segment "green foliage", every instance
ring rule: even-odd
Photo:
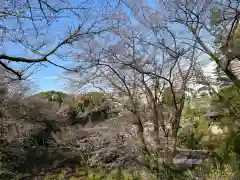
[[[186,95],[185,100],[186,105],[190,105],[192,101],[192,97],[188,95]]]
[[[64,170],[60,170],[62,171],[58,174],[54,175],[48,175],[44,177],[44,180],[65,180],[66,178],[66,171]]]
[[[212,101],[211,105],[213,109],[217,112],[219,112],[222,117],[220,118],[220,122],[218,122],[219,127],[224,130],[223,134],[215,136],[211,136],[209,140],[208,145],[207,147],[213,151],[217,161],[222,166],[223,166],[229,163],[232,159],[231,154],[233,153],[240,154],[240,135],[239,137],[240,131],[239,121],[240,103],[240,89],[233,85],[233,86],[226,87],[220,90],[218,94],[218,97],[215,97]]]
[[[77,117],[78,116],[78,112],[79,112],[77,108],[77,107],[74,106],[69,109],[68,114],[71,120],[72,119],[73,119]]]
[[[165,104],[171,104],[172,102],[172,96],[170,88],[165,88],[163,92],[163,100]]]
[[[92,103],[96,105],[100,105],[100,103],[104,101],[105,95],[104,93],[98,92],[91,92],[90,95]]]
[[[211,99],[206,96],[203,94],[204,95],[196,98],[195,98],[193,103],[194,111],[195,115],[203,115],[209,110],[211,102]]]
[[[231,38],[227,39],[230,29],[228,25],[229,22],[224,18],[227,14],[229,11],[229,10],[226,5],[226,7],[215,6],[214,8],[213,6],[210,12],[210,23],[212,32],[214,35],[216,39],[215,40],[215,44],[219,49],[218,53],[228,56],[229,49],[231,50],[230,52],[234,54],[234,53],[238,52],[240,40],[240,28],[239,24],[236,28],[236,31],[232,31]],[[225,48],[226,42],[227,40],[228,42],[228,49]]]
[[[205,92],[202,92],[200,95],[201,98],[204,99],[209,99],[209,95]]]
[[[16,165],[13,163],[18,163],[16,162],[9,162],[9,161],[4,153],[0,152],[0,179],[18,179],[17,176],[18,176],[14,171],[13,164]],[[15,161],[17,160],[15,159],[14,159]]]
[[[221,9],[217,8],[218,7],[213,7],[211,10],[211,25],[214,26],[218,26],[220,24],[222,16],[222,12]]]
[[[212,166],[210,166],[209,171],[210,171],[209,173],[204,175],[206,177],[203,179],[208,180],[216,180],[220,179],[227,180],[234,179],[236,172],[232,171],[231,167],[230,167],[226,165],[226,166],[223,167],[225,168],[218,168],[220,167],[215,168]]]
[[[140,170],[134,168],[133,170],[127,169],[115,168],[110,170],[98,168],[92,169],[94,168],[89,168],[87,169],[78,171],[74,173],[70,173],[75,175],[70,176],[70,179],[74,180],[79,178],[80,176],[82,179],[91,180],[142,180],[155,180],[159,179],[168,180],[184,180],[188,179],[188,175],[185,171],[168,168],[165,168],[161,169],[158,175],[147,172],[149,171],[144,170],[140,171]],[[43,179],[47,180],[60,180],[69,178],[69,177],[69,172],[65,170],[61,170],[61,172],[53,175],[49,174]]]
[[[101,92],[91,92],[83,95],[79,95],[76,99],[77,102],[75,103],[83,102],[84,104],[84,106],[88,106],[90,104],[96,105],[100,105],[105,99],[105,94]]]
[[[227,87],[224,88],[219,91],[219,95],[218,98],[217,98],[212,101],[212,105],[217,111],[222,112],[223,116],[224,115],[221,121],[222,126],[226,126],[228,127],[230,132],[234,131],[237,132],[240,126],[239,122],[240,104],[240,89],[234,85],[233,86]]]
[[[239,118],[240,106],[240,89],[234,85],[233,86],[227,87],[221,89],[218,94],[219,94],[219,98],[213,100],[212,104],[213,106],[221,111],[224,111],[227,116],[229,117],[233,117],[234,115],[235,119],[237,119]]]
[[[203,118],[204,115],[209,108],[208,107],[208,103],[210,103],[209,100],[199,98],[195,98],[191,104],[186,104],[186,102],[182,113],[182,118],[185,120],[195,121],[197,119],[198,121],[201,116]]]
[[[230,161],[226,164],[221,165],[217,160],[213,158],[209,158],[205,159],[202,165],[198,167],[193,171],[189,171],[189,175],[191,175],[191,177],[202,177],[199,179],[210,180],[219,180],[217,179],[226,180],[235,180],[239,179],[239,165],[237,161],[236,156],[234,153],[231,153],[229,157]]]
[[[209,143],[209,126],[207,120],[202,116],[201,116],[197,119],[195,119],[193,118],[185,120],[183,127],[180,129],[179,133],[179,137],[181,140],[182,145],[190,149],[201,149]]]
[[[168,88],[165,88],[163,92],[163,103],[167,105],[168,106],[173,106],[174,104],[173,99],[173,95],[171,90],[169,86]]]
[[[207,105],[209,101],[210,97],[206,93],[202,93],[199,97],[194,97],[191,104],[185,104],[182,114],[182,122],[181,120],[182,127],[179,131],[179,137],[181,141],[182,145],[190,149],[198,149],[207,148],[207,144],[210,143],[211,145],[211,142],[209,142],[210,138],[209,129],[209,123],[204,116],[208,108]]]
[[[84,113],[94,108],[101,106],[105,99],[105,94],[100,92],[92,92],[84,95],[80,95],[76,98],[76,102],[75,103],[70,109],[69,114],[72,118],[77,117],[78,114]]]
[[[46,92],[41,92],[38,94],[42,97],[45,97],[46,98],[50,101],[54,102],[63,103],[63,99],[67,94],[62,92],[56,91],[48,91]]]
[[[98,168],[87,168],[85,169],[78,170],[74,173],[70,173],[72,174],[74,174],[69,177],[69,171],[65,169],[63,170],[61,170],[61,172],[57,174],[49,174],[44,177],[44,180],[61,180],[69,178],[69,179],[74,180],[78,179],[80,176],[82,179],[89,180],[133,180],[139,180],[143,179],[142,174],[136,171],[132,173],[130,173],[127,169],[123,170],[119,168],[111,170],[104,169]],[[154,180],[154,176],[152,176],[150,175],[152,180]]]

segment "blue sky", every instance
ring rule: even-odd
[[[29,79],[33,81],[37,86],[38,87],[37,90],[39,91],[58,90],[64,90],[64,82],[60,81],[58,77],[60,75],[63,73],[63,70],[52,65],[48,65],[48,67],[40,66],[42,67],[36,68],[35,72]],[[26,51],[25,49],[20,46],[15,45],[8,43],[10,44],[5,44],[4,48],[4,52],[7,54],[15,56],[20,56],[25,57],[29,55],[29,58],[31,53],[27,52]],[[50,57],[49,59],[54,62],[56,62],[58,58],[54,57]],[[28,65],[23,63],[24,64],[18,65],[20,64],[13,65],[17,67],[20,66],[26,67]],[[64,64],[65,63],[60,61],[59,60],[60,64]]]
[[[47,52],[55,46],[59,42],[59,38],[64,39],[68,34],[69,28],[75,29],[74,28],[75,25],[81,23],[77,19],[64,13],[63,15],[67,16],[66,18],[62,18],[57,21],[59,22],[52,23],[48,31],[44,28],[40,29],[45,34],[44,37],[37,39],[30,33],[33,31],[26,31],[24,37],[26,37],[30,43],[39,42],[39,39],[43,39],[48,43],[47,48],[41,50],[41,52]],[[66,92],[68,86],[66,81],[60,79],[59,76],[63,74],[64,70],[48,64],[48,67],[44,67],[36,68],[35,72],[29,79],[33,81],[35,85],[36,84],[38,92],[42,91],[57,90]],[[6,39],[1,47],[2,53],[13,56],[26,57],[36,57],[29,51],[20,44],[11,42]],[[12,30],[12,34],[16,35],[18,27],[15,19],[10,19],[4,21],[0,21],[0,26],[2,25],[7,27]],[[50,56],[49,58],[52,62],[56,62],[60,65],[65,65],[69,63],[59,59],[55,56]],[[24,27],[32,27],[32,22],[27,21],[23,21]],[[65,47],[59,49],[56,53],[68,51],[70,47],[63,46]],[[29,64],[23,64],[25,63],[20,64],[16,63],[11,66],[18,67],[25,67]],[[71,0],[75,3],[79,2],[79,0]],[[70,63],[71,58],[66,58]],[[9,36],[8,40],[9,39],[14,37]],[[37,26],[42,24],[40,22]],[[30,12],[25,12],[28,13]]]
[[[71,15],[65,13],[61,15],[63,15],[67,18],[62,18],[50,26],[47,31],[44,27],[40,31],[45,34],[44,37],[37,39],[31,34],[32,32],[31,30],[25,32],[25,36],[28,40],[28,42],[32,43],[39,42],[39,39],[43,39],[48,42],[47,48],[41,50],[41,52],[47,52],[55,46],[59,42],[59,38],[64,39],[68,34],[69,28],[74,29],[74,27],[81,23],[78,19]],[[36,71],[30,78],[34,83],[37,87],[37,92],[44,91],[54,90],[65,91],[69,91],[68,81],[62,80],[59,76],[63,75],[64,70],[56,67],[52,65],[48,65],[48,67],[41,67],[36,69]],[[4,41],[4,45],[1,48],[2,53],[13,56],[26,57],[36,57],[30,51],[26,50],[23,46],[16,43]],[[15,29],[19,29],[15,19],[9,19],[4,22],[0,20],[0,25],[6,26],[11,29],[13,29],[11,33],[15,35],[18,34]],[[69,64],[64,61],[59,59],[55,56],[52,56],[48,59],[60,65],[64,65]],[[23,20],[24,27],[32,28],[32,22]],[[56,52],[63,52],[67,51],[69,47],[64,46]],[[23,64],[25,63],[20,64],[16,63],[17,64],[11,64],[16,67],[25,67],[29,64]],[[72,0],[72,4],[77,4],[81,0]],[[94,7],[94,9],[96,5],[93,0],[89,6]],[[67,57],[68,61],[71,62],[71,58]],[[94,13],[89,14],[94,16]],[[27,14],[31,12],[26,11]],[[37,26],[42,24],[40,22]],[[14,38],[10,36],[9,39]],[[97,8],[101,6],[96,7]]]
[[[68,83],[67,81],[60,78],[59,76],[63,75],[63,70],[52,65],[48,65],[48,67],[44,67],[38,68],[37,72],[32,75],[30,79],[36,84],[38,92],[43,91],[56,90],[60,91],[69,92],[69,88]],[[66,37],[68,30],[69,27],[75,28],[73,27],[80,23],[79,22],[79,21],[72,16],[65,18],[61,18],[58,22],[52,25],[51,26],[51,27],[46,34],[45,28],[41,30],[44,32],[45,30],[46,35],[44,38],[48,43],[49,44],[48,49],[43,50],[47,52],[50,49],[54,47],[59,40],[58,37],[62,38]],[[17,56],[21,56],[25,57],[27,56],[31,56],[30,52],[25,50],[23,47],[13,43],[4,43],[6,44],[2,47],[4,48],[2,51],[7,54]],[[68,63],[67,62],[60,60],[55,56],[53,56],[49,57],[49,59],[54,62],[59,62],[57,63],[61,65],[65,65]],[[26,37],[31,39],[28,40],[31,42],[35,42],[39,41],[32,36],[30,35]],[[150,4],[153,8],[157,8],[153,2],[153,0],[148,0],[148,4]],[[67,46],[62,47],[64,48],[59,49],[59,52],[67,51],[69,49],[63,49]],[[16,24],[13,22],[8,22],[9,27],[10,26],[14,26]],[[79,0],[72,0],[74,4],[75,3],[79,2]],[[67,57],[68,61],[71,62],[71,58]],[[1,21],[0,24],[1,26]],[[28,24],[31,25],[33,24]]]

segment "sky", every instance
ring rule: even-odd
[[[30,77],[30,79],[36,87],[37,92],[55,90],[66,92],[72,92],[71,87],[70,89],[67,81],[62,79],[60,76],[62,76],[64,71],[63,70],[52,65],[48,65],[48,67],[44,67],[38,68],[36,72]],[[46,48],[42,50],[46,52],[50,49],[55,46],[55,44],[59,41],[58,37],[64,38],[70,25],[72,28],[79,23],[78,20],[73,18],[73,16],[66,18],[61,18],[61,20],[51,26],[51,27],[44,37],[44,39],[51,45]],[[17,45],[14,43],[5,43],[1,50],[6,54],[10,54],[14,56],[31,56],[31,52],[27,51],[21,46]],[[57,57],[52,56],[48,58],[52,61],[60,63],[60,65],[65,65],[69,63],[58,59]],[[210,65],[205,66],[204,71],[212,71],[213,67],[212,63],[208,64]],[[6,25],[13,28],[17,23],[9,21]],[[38,39],[34,39],[31,35],[27,36],[28,40],[32,42],[38,41]],[[154,7],[153,1],[149,0],[149,4]],[[80,0],[73,0],[73,3],[76,3]],[[33,24],[26,24],[26,26],[31,25]],[[67,58],[67,59],[71,61],[71,58]],[[63,51],[63,48],[58,51]],[[0,20],[0,27],[2,22]],[[42,31],[46,31],[43,28]],[[30,21],[26,23],[31,23]]]
[[[69,28],[74,28],[80,22],[72,16],[68,16],[68,14],[62,14],[62,16],[67,16],[57,20],[59,21],[50,25],[48,31],[44,28],[40,29],[40,33],[44,33],[45,35],[38,39],[30,33],[32,33],[32,31],[25,30],[24,34],[29,43],[39,42],[39,39],[44,39],[48,44],[47,48],[43,48],[41,52],[47,52],[55,46],[59,42],[59,38],[64,39],[68,33]],[[34,69],[34,74],[30,76],[29,80],[32,81],[34,86],[36,86],[37,92],[43,91],[56,90],[67,92],[69,92],[69,87],[67,82],[60,79],[60,76],[63,75],[63,69],[56,67],[52,65],[48,65],[48,67],[41,66]],[[26,57],[37,57],[31,55],[34,55],[20,44],[15,42],[11,42],[15,37],[9,37],[5,36],[8,37],[4,40],[4,44],[1,47],[1,52],[5,54],[13,56]],[[1,31],[1,25],[10,29],[12,34],[18,34],[17,30],[19,27],[15,19],[8,19],[4,21],[0,21],[0,33]],[[58,62],[59,65],[65,65],[69,63],[61,60],[60,60],[55,56],[50,56],[49,59],[53,62]],[[21,22],[23,22],[24,28],[33,27],[31,22],[25,20]],[[12,64],[13,67],[22,68],[28,65],[25,63],[20,64]],[[70,50],[65,48],[64,51],[62,47],[57,53]],[[73,3],[80,2],[77,0],[73,0]],[[37,26],[41,27],[41,21]],[[71,58],[65,58],[71,61]]]
[[[47,47],[40,52],[47,52],[55,46],[59,41],[59,37],[63,39],[68,36],[69,28],[74,29],[82,22],[77,18],[71,14],[63,13],[64,18],[59,19],[58,21],[50,25],[50,27],[47,31],[43,26],[40,33],[45,34],[41,38],[37,39],[32,35],[32,31],[25,30],[24,35],[29,43],[39,42],[39,39],[43,39],[48,43]],[[67,81],[63,80],[60,76],[63,76],[64,70],[60,68],[56,67],[52,65],[48,65],[48,67],[44,67],[36,68],[35,73],[29,78],[37,88],[36,88],[38,92],[43,91],[55,90],[67,92],[71,91]],[[1,47],[1,52],[8,55],[22,57],[34,57],[32,53],[22,46],[15,42],[10,42],[15,38],[10,36],[5,39],[4,43]],[[11,29],[11,33],[15,35],[18,34],[17,28],[19,29],[16,19],[8,19],[4,21],[0,21],[0,34],[2,26]],[[65,65],[69,63],[59,59],[55,56],[50,56],[49,58],[52,62],[56,62],[60,65]],[[29,28],[33,27],[31,21],[24,20],[22,23],[24,27]],[[58,50],[57,53],[61,52],[61,53],[69,50],[69,47],[64,46]],[[21,68],[26,67],[27,64],[20,64],[12,64],[13,67]],[[76,4],[80,2],[80,0],[72,0],[72,4]],[[90,6],[95,8],[94,0],[92,0]],[[42,25],[41,22],[36,24],[39,28]],[[93,11],[88,17],[94,16]],[[26,11],[26,14],[30,14],[30,11]],[[66,58],[70,62],[72,58]],[[66,55],[70,55],[70,51],[69,53]],[[88,23],[85,24],[88,26]],[[29,1],[32,3],[33,1]]]
[[[57,90],[65,91],[66,83],[62,81],[60,81],[59,76],[64,72],[63,70],[52,65],[48,65],[48,67],[40,66],[42,67],[36,67],[36,71],[34,68],[34,72],[36,72],[30,76],[29,79],[30,81],[34,82],[34,85],[37,85],[37,90],[38,92],[42,91]],[[8,53],[5,54],[10,54],[14,56],[20,56],[25,57],[27,53],[23,53],[26,51],[19,47],[18,47],[15,45],[6,45],[5,48],[6,50],[4,51]],[[27,64],[23,64],[19,65],[17,64],[13,66],[18,67],[18,66],[22,67],[26,67]],[[56,61],[57,59],[54,57],[53,57],[48,58],[52,61]],[[62,62],[60,61],[60,64],[65,64]]]

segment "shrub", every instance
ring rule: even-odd
[[[81,120],[83,124],[86,124],[90,117],[93,121],[100,121],[103,119],[107,118],[107,112],[109,109],[109,103],[103,102],[105,101],[105,97],[104,93],[96,92],[91,92],[91,93],[80,95],[77,97],[76,98],[75,104],[74,104],[71,106],[69,111],[68,114],[71,117],[69,118],[75,122],[79,122],[79,124]]]
[[[227,164],[221,165],[216,160],[212,159],[208,159],[199,167],[198,167],[193,171],[192,172],[188,171],[188,176],[194,179],[194,178],[196,179],[197,178],[207,180],[237,180],[239,176],[239,167],[238,163],[235,158],[235,154],[231,154],[230,161],[232,161]]]
[[[190,149],[195,149],[200,148],[200,149],[207,146],[209,142],[210,136],[208,128],[209,128],[207,120],[203,117],[201,116],[199,120],[189,119],[184,122],[183,126],[179,131],[179,137],[182,145]]]
[[[49,101],[56,102],[60,104],[62,104],[64,99],[65,96],[66,98],[67,94],[62,92],[56,91],[48,91],[46,92],[41,92],[38,94],[34,96],[38,96],[39,95],[41,97],[49,99],[47,100]]]

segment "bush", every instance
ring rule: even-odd
[[[107,118],[107,112],[109,108],[109,104],[106,105],[104,93],[96,92],[92,92],[84,95],[79,95],[76,99],[76,100],[75,104],[71,106],[69,111],[68,114],[70,117],[70,119],[76,122],[80,122],[81,120],[83,124],[86,124],[90,117],[94,122],[94,118],[96,121]]]
[[[212,159],[208,159],[199,167],[198,167],[193,171],[192,172],[188,171],[188,176],[196,179],[197,176],[199,179],[210,180],[238,180],[239,178],[239,166],[234,154],[235,153],[232,153],[230,158],[230,162],[227,164],[222,165],[217,162],[216,160]]]
[[[179,131],[179,136],[181,143],[181,145],[185,146],[186,148],[193,149],[202,149],[202,148],[207,146],[208,145],[211,134],[209,132],[209,128],[207,120],[202,116],[201,116],[199,120],[190,119],[186,120],[183,124],[183,126]]]
[[[46,98],[48,99],[48,101],[56,102],[60,104],[63,103],[63,100],[65,96],[66,98],[67,94],[62,92],[56,91],[48,91],[46,92],[41,92],[38,94],[36,95],[40,95],[38,96]]]
[[[58,174],[52,175],[48,174],[45,178],[44,176],[44,180],[59,180],[68,179],[75,180],[79,179],[90,180],[145,180],[143,179],[149,180],[149,179],[153,180],[157,180],[154,175],[143,173],[136,171],[132,172],[128,170],[125,169],[123,170],[119,168],[111,170],[104,169],[98,168],[88,168],[90,169],[85,169],[77,170],[77,171],[73,173],[66,170],[60,170],[62,171]]]

